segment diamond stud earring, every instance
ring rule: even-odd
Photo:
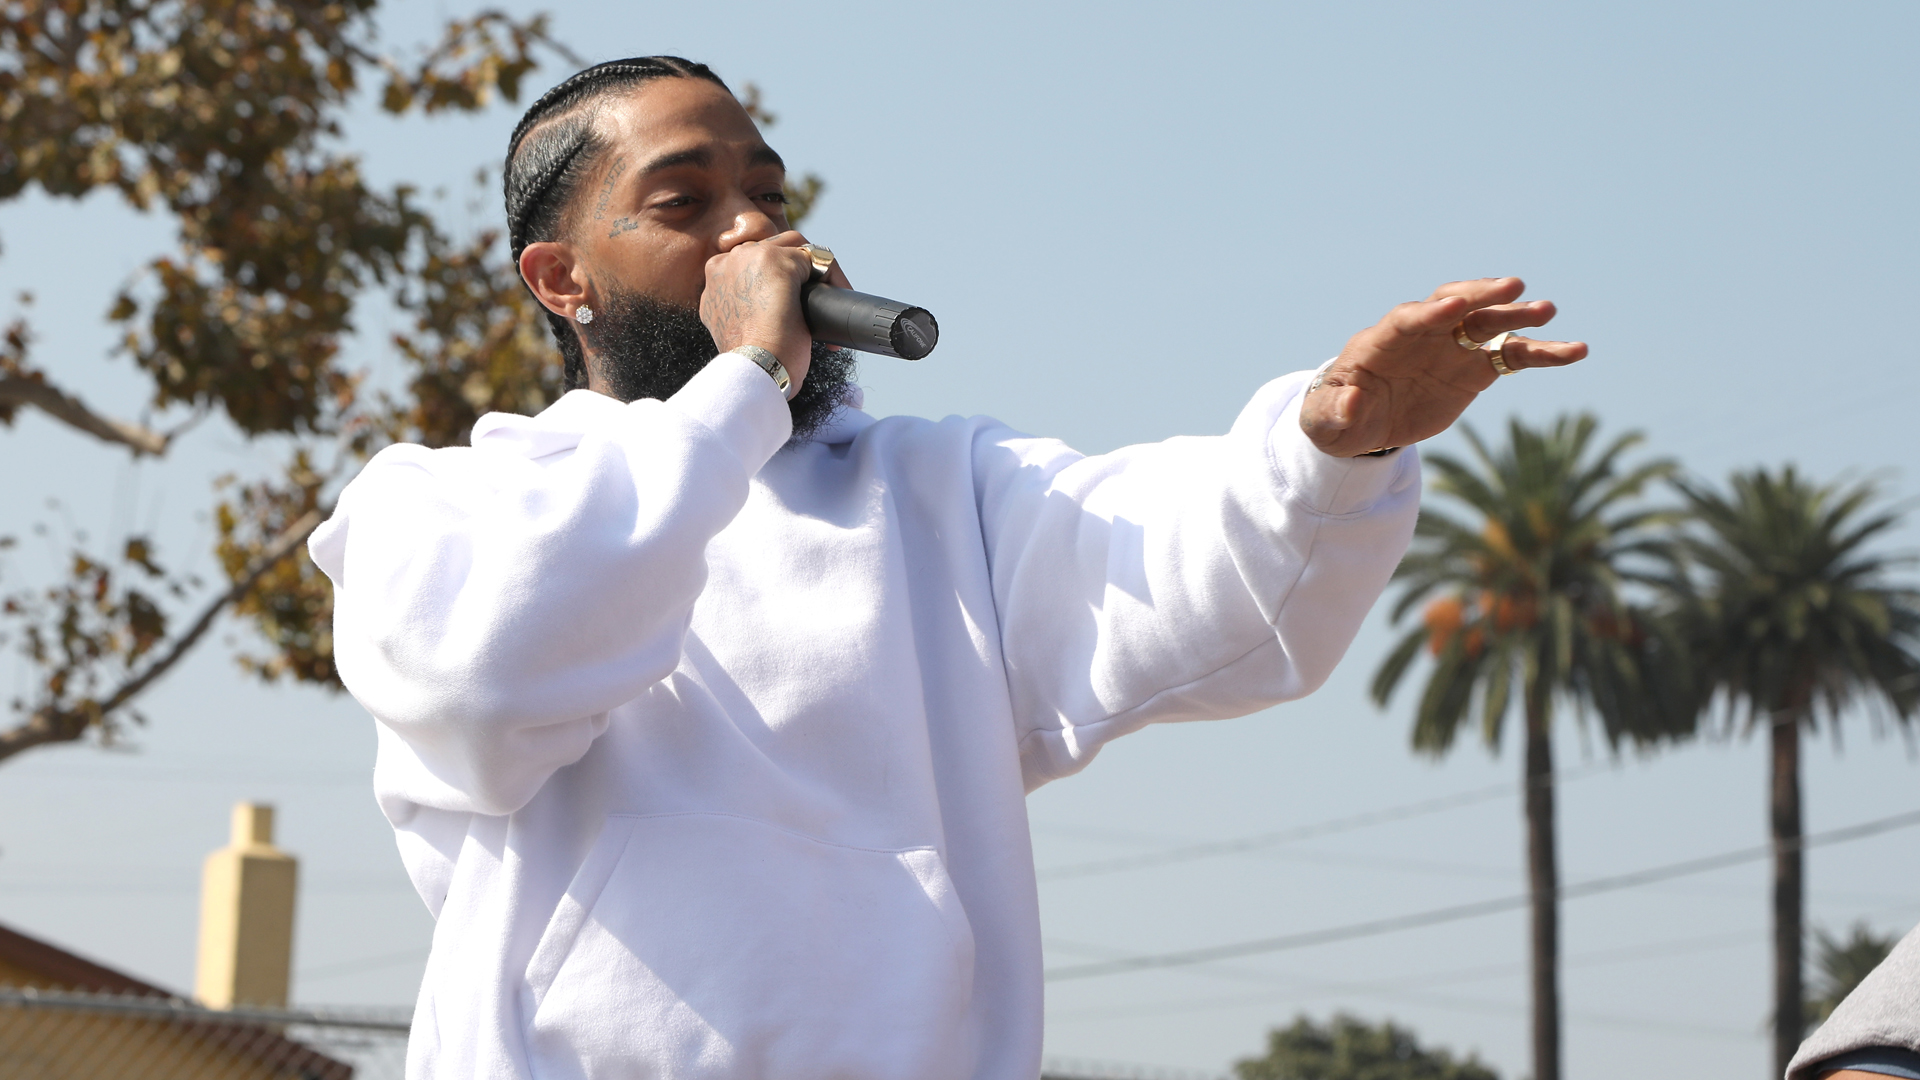
[[[574,312],[574,317],[577,322],[583,325],[591,323],[594,317],[594,313],[591,307],[583,304]]]

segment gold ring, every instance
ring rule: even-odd
[[[826,247],[812,244],[804,244],[798,249],[807,254],[812,262],[811,280],[824,280],[836,259],[832,251]]]
[[[1459,346],[1465,349],[1474,350],[1481,348],[1482,343],[1473,339],[1468,335],[1463,321],[1454,328],[1453,333],[1454,339]]]
[[[1509,340],[1514,336],[1513,332],[1503,332],[1479,347],[1483,350],[1499,376],[1507,376],[1516,374],[1516,370],[1509,367],[1505,361],[1503,351]]]

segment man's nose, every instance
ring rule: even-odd
[[[724,253],[745,242],[763,240],[778,234],[781,230],[769,215],[757,209],[739,211],[731,225],[719,238],[719,250]]]

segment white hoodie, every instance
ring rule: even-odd
[[[413,882],[438,921],[409,1045],[408,1077],[646,1077],[805,1080],[1033,1080],[1041,1051],[1041,947],[1024,793],[1083,767],[1106,741],[1152,722],[1239,716],[1313,691],[1339,660],[1409,541],[1418,501],[1416,454],[1338,460],[1313,449],[1296,422],[1308,372],[1268,383],[1223,438],[1182,438],[1090,458],[984,419],[878,419],[850,409],[816,439],[789,447],[790,411],[760,367],[723,355],[666,403],[574,391],[534,418],[491,413],[475,426],[472,448],[388,447],[346,490],[310,550],[335,585],[335,655],[346,686],[379,722],[375,788]]]

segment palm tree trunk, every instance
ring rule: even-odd
[[[1783,1077],[1804,1035],[1803,998],[1804,883],[1801,792],[1799,774],[1800,720],[1804,705],[1798,702],[1774,716],[1771,731],[1771,772],[1770,813],[1773,854],[1774,1010],[1774,1078]]]
[[[1548,702],[1536,694],[1529,694],[1527,704],[1525,811],[1527,819],[1531,925],[1533,1080],[1560,1080],[1560,1008],[1558,979],[1557,868],[1552,753],[1550,738]]]

